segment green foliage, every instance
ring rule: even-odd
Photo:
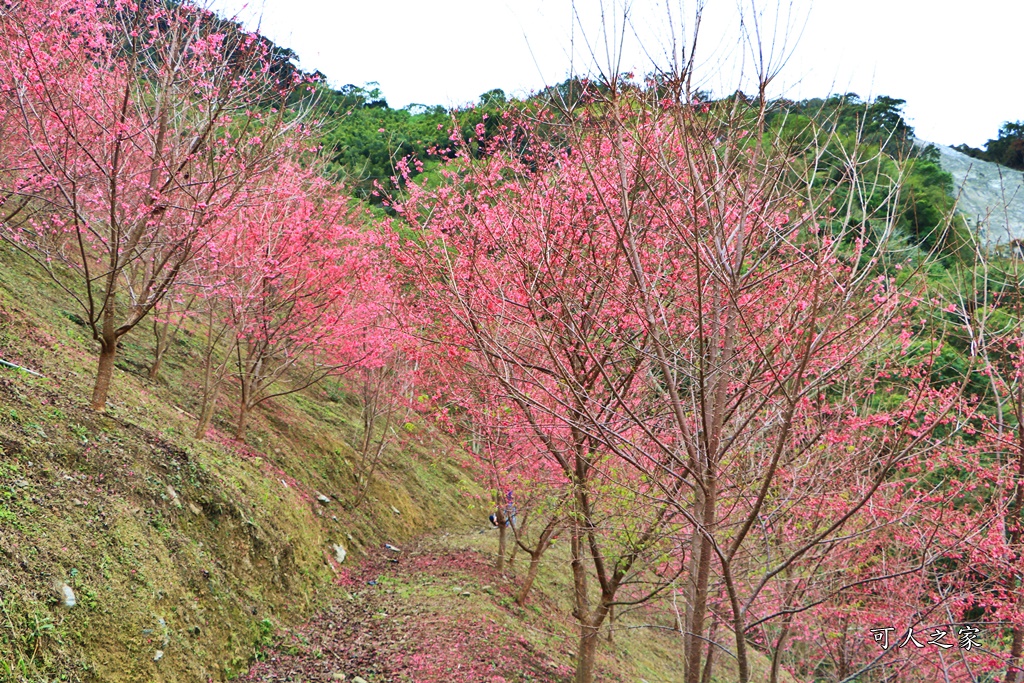
[[[1005,122],[1001,127],[996,139],[991,139],[986,142],[984,151],[964,144],[953,148],[972,157],[997,163],[1018,170],[1024,170],[1024,121]]]
[[[834,95],[826,99],[813,98],[800,101],[780,100],[772,105],[768,119],[769,123],[794,116],[823,125],[830,131],[837,133],[840,138],[849,141],[856,139],[862,144],[873,145],[881,148],[890,156],[908,155],[912,146],[913,129],[903,118],[902,109],[906,101],[886,96],[880,96],[869,102],[863,102],[855,92],[842,95]]]
[[[266,660],[266,650],[275,646],[278,641],[276,634],[277,629],[274,623],[268,618],[265,618],[255,624],[254,629],[255,633],[253,641],[253,659],[260,661]]]
[[[403,159],[409,160],[409,177],[425,174],[428,183],[437,179],[433,172],[442,160],[455,156],[451,137],[456,130],[462,139],[473,140],[474,152],[478,149],[477,125],[483,124],[485,138],[495,133],[501,124],[503,111],[516,103],[509,102],[501,89],[495,89],[482,94],[478,105],[448,111],[444,107],[414,104],[401,109],[390,108],[375,82],[362,87],[350,85],[321,94],[321,111],[318,117],[328,122],[321,141],[328,159],[328,172],[336,179],[344,181],[355,195],[374,204],[380,204],[386,195],[402,186],[398,165]]]
[[[854,92],[822,99],[816,98],[796,102],[781,100],[772,104],[768,115],[769,141],[786,149],[796,158],[816,165],[815,183],[824,192],[833,192],[830,202],[838,208],[853,207],[849,221],[863,221],[868,240],[876,236],[890,213],[894,211],[897,234],[922,251],[936,251],[943,257],[958,253],[966,242],[966,224],[953,217],[952,177],[939,166],[937,150],[932,147],[921,149],[913,145],[913,128],[902,118],[904,100],[883,96],[864,103]],[[862,185],[867,191],[851,197],[843,180],[848,170],[848,159],[851,155],[870,161],[860,173],[871,181]],[[817,150],[816,142],[824,142],[824,149]]]
[[[799,101],[779,100],[769,106],[767,143],[783,145],[797,158],[812,155],[815,141],[828,139],[815,179],[823,191],[841,187],[848,154],[875,159],[868,171],[878,180],[866,196],[856,196],[853,220],[865,220],[869,239],[873,228],[866,216],[885,211],[898,184],[900,189],[895,207],[897,230],[910,246],[947,256],[957,253],[967,241],[967,225],[953,215],[952,177],[940,167],[936,150],[915,148],[912,128],[903,117],[904,100],[882,95],[865,103],[854,93]],[[320,120],[327,122],[321,141],[331,177],[345,182],[354,195],[377,206],[404,184],[399,163],[406,159],[408,177],[430,186],[440,181],[439,166],[455,154],[453,139],[468,140],[472,154],[480,154],[480,144],[496,134],[507,121],[507,112],[527,108],[575,107],[581,103],[586,83],[572,79],[540,92],[525,101],[511,99],[499,88],[481,94],[477,105],[454,109],[416,104],[400,109],[391,109],[376,83],[320,92]],[[752,107],[754,103],[739,93],[710,106],[730,106],[736,98]],[[838,206],[851,198],[839,191],[831,200]],[[1007,136],[1020,131],[1007,124]]]

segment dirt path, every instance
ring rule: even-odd
[[[513,585],[492,568],[487,558],[474,551],[452,549],[436,543],[425,542],[398,552],[382,549],[360,565],[345,570],[337,580],[347,595],[300,629],[275,638],[275,645],[265,650],[265,659],[253,666],[245,681],[352,681],[358,676],[368,683],[415,681],[419,683],[562,683],[572,676],[564,655],[558,664],[541,652],[535,640],[520,636],[516,624],[523,611],[513,605]]]

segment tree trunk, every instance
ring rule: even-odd
[[[536,578],[539,568],[540,559],[542,552],[530,553],[531,557],[530,563],[526,577],[515,600],[517,605],[524,606],[528,595]]]
[[[1021,515],[1024,511],[1024,426],[1020,393],[1023,389],[1018,392],[1018,403],[1016,413],[1018,422],[1017,431],[1017,469],[1018,481],[1013,501],[1010,507],[1008,516],[1012,523],[1009,541],[1009,546],[1013,548],[1018,559],[1024,559],[1024,550],[1021,545],[1024,540],[1024,520]],[[1011,649],[1009,658],[1005,683],[1024,683],[1024,628],[1017,626],[1012,631]],[[1011,577],[1011,581],[1018,583],[1018,593],[1017,604],[1018,610],[1024,606],[1024,582]]]
[[[698,546],[699,554],[697,558],[697,573],[692,595],[693,599],[692,618],[688,626],[690,631],[687,635],[685,650],[686,664],[686,683],[700,683],[702,638],[707,601],[707,588],[709,580],[711,557],[711,542],[705,533],[701,533],[701,541]],[[714,492],[713,485],[708,485],[709,494],[704,501],[703,527],[710,533],[714,516]]]
[[[594,683],[595,662],[600,628],[607,614],[611,597],[602,593],[601,601],[592,613],[590,606],[587,573],[583,563],[583,541],[579,522],[573,524],[571,539],[571,563],[574,581],[574,614],[580,625],[580,637],[577,655],[574,683]]]
[[[202,403],[199,420],[194,437],[199,440],[203,440],[207,433],[213,415],[216,409],[216,404],[220,394],[221,383],[218,382],[209,392],[205,392]]]
[[[235,436],[236,440],[240,441],[244,441],[246,433],[249,410],[245,399],[243,398],[239,403],[239,410]]]
[[[96,379],[92,395],[91,408],[95,411],[101,411],[105,409],[113,373],[117,342],[115,337],[108,340],[105,338],[101,340],[101,349]]]
[[[718,624],[717,618],[713,618],[709,631],[709,636],[707,646],[707,650],[701,679],[701,683],[711,683],[711,677],[713,665],[714,646]]]
[[[221,333],[216,333],[214,325],[214,310],[212,306],[206,310],[206,340],[203,359],[204,366],[201,408],[195,436],[199,440],[204,439],[208,431],[225,379],[228,366],[235,351],[235,342],[226,349],[224,358],[218,366],[215,361],[216,348],[221,337],[230,331],[229,327],[222,328]]]
[[[250,409],[250,398],[252,394],[252,379],[247,373],[243,372],[240,378],[240,394],[238,416],[235,437],[237,441],[244,441],[246,433],[249,409]]]
[[[1024,661],[1022,661],[1022,655],[1024,655],[1024,629],[1017,627],[1012,630],[1012,637],[1008,668],[1005,683],[1024,683]]]
[[[733,617],[733,629],[736,645],[737,683],[750,683],[750,669],[747,655],[746,630],[742,613],[731,577],[731,563],[723,563],[723,575],[732,605]]]
[[[683,636],[684,666],[684,679],[689,680],[685,673],[689,666],[692,658],[691,643],[694,631],[694,611],[696,604],[696,579],[702,553],[702,537],[698,526],[694,525],[690,540],[690,554],[688,572],[685,585],[685,593],[684,616],[681,632]],[[703,496],[699,486],[694,493],[694,519],[700,519],[702,515]]]
[[[151,381],[155,381],[159,378],[159,373],[163,358],[168,346],[168,339],[169,321],[160,322],[154,319],[153,329],[155,341],[154,354],[153,361],[149,370],[148,376]]]
[[[522,549],[530,555],[530,563],[525,581],[518,594],[516,600],[517,605],[524,606],[529,592],[538,574],[540,561],[543,554],[550,545],[558,527],[558,517],[551,519],[541,533],[536,546],[532,551],[524,545]],[[513,552],[520,545],[517,537]]]
[[[499,548],[497,558],[497,563],[496,568],[498,572],[504,572],[504,567],[507,539],[507,534],[506,519],[503,511],[499,505],[496,516],[499,534]]]
[[[357,498],[352,505],[353,509],[358,509],[367,496],[369,487],[375,474],[377,467],[380,461],[380,457],[375,457],[371,463],[370,470],[359,475],[359,480],[356,485],[359,487],[359,493]]]
[[[691,631],[688,637],[686,648],[686,683],[699,683],[701,674],[701,651],[703,643],[700,637],[704,628],[704,619],[706,608],[707,588],[710,566],[710,544],[706,539],[702,545],[695,590],[695,601]]]
[[[573,587],[574,607],[573,616],[583,623],[590,611],[587,575],[582,560],[582,553],[579,524],[574,522],[570,543],[571,551],[571,566],[574,583]]]
[[[159,378],[159,373],[162,361],[163,353],[161,352],[154,352],[154,360],[149,369],[148,378],[152,381],[157,381]]]
[[[112,379],[118,337],[115,331],[116,297],[112,291],[108,296],[102,316],[102,328],[98,337],[101,347],[97,374],[91,401],[91,408],[95,411],[104,411]]]
[[[576,675],[573,683],[593,683],[595,674],[595,666],[597,646],[599,642],[599,636],[600,628],[609,609],[603,600],[589,619],[585,619],[580,622],[580,639],[577,658]]]
[[[771,669],[769,683],[779,683],[779,674],[781,663],[781,657],[786,638],[790,628],[791,615],[787,615],[782,627],[782,631],[772,655]]]
[[[585,625],[581,625],[581,635],[577,660],[575,683],[593,683],[594,679],[596,652],[598,641],[597,632]]]

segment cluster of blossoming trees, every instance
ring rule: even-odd
[[[439,190],[413,192],[394,208],[423,232],[402,256],[447,369],[445,416],[472,433],[499,489],[528,489],[545,521],[534,525],[535,545],[522,544],[535,562],[555,524],[569,539],[575,617],[580,627],[577,681],[591,681],[600,628],[620,610],[660,595],[679,594],[683,608],[678,618],[688,683],[709,680],[714,665],[725,656],[739,681],[751,680],[750,647],[769,652],[773,682],[782,665],[824,680],[871,680],[892,675],[961,678],[1004,666],[1002,641],[955,654],[880,650],[871,639],[870,625],[892,622],[922,630],[977,620],[991,622],[990,638],[1020,631],[1020,567],[1019,516],[1013,474],[981,448],[965,452],[953,432],[974,413],[959,384],[932,385],[935,354],[912,355],[923,298],[887,271],[884,236],[891,207],[837,207],[833,196],[867,194],[855,154],[846,180],[818,187],[811,167],[774,152],[759,115],[687,104],[651,103],[611,92],[576,117],[570,143],[551,147],[525,126],[509,134],[485,162],[465,158]],[[978,554],[1005,564],[1000,571],[977,573]]]
[[[155,320],[158,341],[152,375],[156,375],[170,336],[186,311],[202,321],[207,340],[199,437],[204,434],[229,368],[240,385],[237,434],[244,436],[248,411],[271,396],[303,387],[376,354],[364,350],[384,285],[358,223],[349,218],[348,199],[318,175],[309,129],[303,123],[303,98],[313,90],[294,69],[285,70],[262,40],[204,10],[172,2],[142,3],[69,0],[56,3],[18,2],[3,10],[1,68],[3,181],[2,212],[5,239],[35,260],[77,305],[101,350],[91,406],[99,411],[106,406],[119,340],[148,317]]]
[[[555,536],[568,540],[574,618],[579,626],[576,682],[593,682],[600,633],[625,611],[647,603],[673,605],[687,683],[707,683],[716,669],[751,681],[753,649],[768,655],[772,683],[788,668],[801,680],[987,680],[1024,681],[1024,390],[1020,317],[1004,312],[1023,301],[1016,272],[1001,270],[996,293],[986,254],[980,250],[942,302],[913,283],[889,249],[900,190],[862,150],[829,146],[827,125],[801,135],[818,143],[795,152],[765,124],[767,74],[757,101],[702,102],[690,95],[685,72],[639,89],[609,77],[576,111],[547,111],[464,147],[435,189],[415,186],[389,203],[396,217],[383,228],[358,217],[342,191],[321,178],[303,109],[312,85],[280,65],[262,41],[186,3],[23,0],[0,8],[0,235],[39,266],[79,308],[100,349],[92,408],[105,408],[119,340],[148,318],[156,331],[155,377],[175,329],[186,323],[205,340],[198,380],[202,393],[196,437],[205,435],[224,387],[237,394],[237,436],[243,439],[249,414],[259,403],[356,368],[364,378],[368,414],[390,426],[396,402],[416,383],[493,479],[504,562],[507,531],[531,560],[517,599],[523,602]],[[988,382],[985,398],[968,392],[966,381],[935,382],[942,345],[925,341],[941,317],[971,334],[970,372]],[[980,631],[972,648],[879,647],[871,629]],[[370,421],[362,448],[367,477],[386,442]]]
[[[559,117],[555,145],[543,119],[507,130],[482,161],[467,152],[437,190],[414,189],[392,208],[419,230],[399,255],[443,372],[444,418],[465,431],[499,492],[528,490],[530,511],[519,500],[511,529],[532,563],[518,600],[523,601],[553,528],[568,538],[574,609],[580,632],[576,681],[593,681],[598,635],[620,611],[659,597],[677,596],[687,683],[710,680],[716,665],[751,681],[751,647],[769,653],[772,682],[785,665],[801,678],[827,680],[975,680],[1002,670],[1007,682],[1020,680],[1022,606],[1021,477],[1018,320],[1004,318],[1000,331],[967,321],[1001,347],[998,363],[976,342],[967,376],[990,375],[999,416],[990,418],[963,381],[939,382],[941,344],[922,341],[935,330],[936,299],[914,284],[889,251],[900,184],[868,172],[879,167],[863,150],[845,148],[841,174],[829,175],[837,152],[825,142],[796,154],[765,123],[766,99],[712,103],[604,82],[582,110]],[[879,648],[870,628],[890,626],[957,635],[964,648]],[[946,311],[980,315],[974,300]],[[974,643],[975,628],[987,632],[988,642]]]

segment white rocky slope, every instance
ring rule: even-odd
[[[958,198],[957,207],[981,238],[983,243],[993,246],[1024,238],[1024,174],[992,162],[972,158],[949,147],[918,140],[917,144],[924,146],[931,143],[940,151],[940,166],[954,177],[954,196]]]

